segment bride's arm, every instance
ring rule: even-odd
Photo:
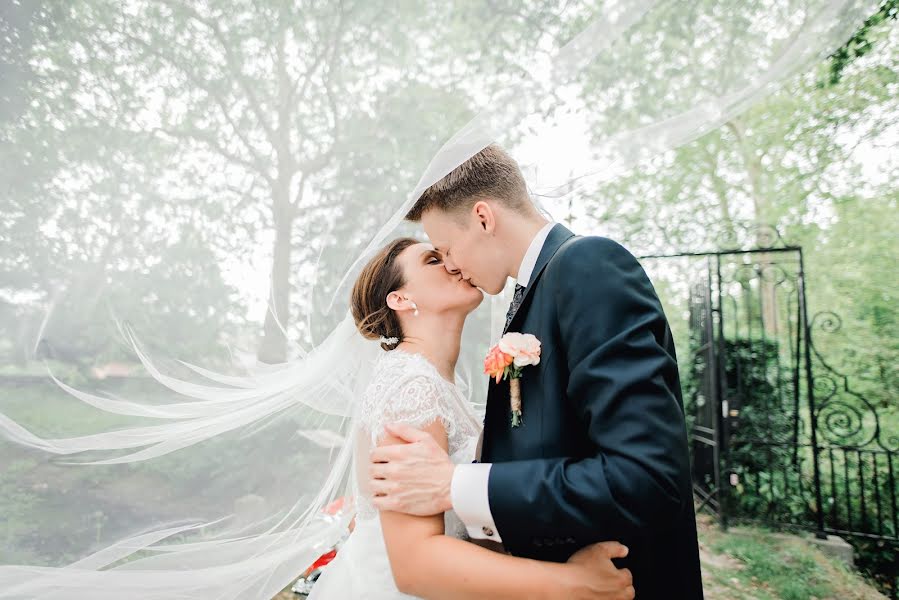
[[[497,553],[467,542],[444,535],[444,516],[419,517],[396,512],[382,511],[380,517],[390,563],[397,587],[404,593],[429,599],[479,599],[574,598],[634,598],[629,571],[616,569],[609,558],[592,548],[564,564],[544,562]],[[448,436],[439,420],[424,429],[446,450]],[[387,435],[378,445],[390,445],[405,442]],[[609,545],[601,550],[615,552],[621,545]]]

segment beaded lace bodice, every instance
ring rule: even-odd
[[[470,462],[474,457],[481,428],[480,420],[465,397],[455,385],[443,379],[435,367],[421,355],[394,349],[381,355],[374,366],[371,378],[359,404],[356,424],[354,481],[356,504],[356,526],[339,550],[335,559],[327,565],[312,591],[309,600],[365,599],[370,600],[412,600],[412,596],[400,592],[395,582],[377,509],[372,504],[368,483],[369,453],[383,435],[387,423],[404,423],[419,429],[439,421],[447,432],[449,456],[456,463]],[[445,535],[465,539],[466,528],[452,510],[444,514]]]
[[[467,400],[457,387],[443,378],[432,364],[421,355],[394,349],[379,357],[372,379],[361,400],[360,413],[361,430],[357,443],[361,453],[357,453],[356,482],[360,493],[357,502],[357,517],[361,519],[377,517],[377,511],[372,505],[363,466],[367,467],[367,461],[361,460],[383,435],[387,423],[404,423],[420,429],[440,420],[448,435],[448,450],[451,460],[458,464],[472,462],[481,428],[480,420]],[[450,535],[461,534],[465,529],[454,515],[447,513],[446,533]]]

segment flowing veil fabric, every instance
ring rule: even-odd
[[[337,519],[322,518],[322,509],[337,498],[355,496],[351,484],[357,401],[381,348],[358,335],[347,312],[348,291],[362,263],[385,241],[409,229],[402,218],[423,190],[491,142],[524,149],[522,166],[547,212],[588,192],[591,182],[607,179],[717,127],[841,45],[877,6],[871,1],[672,2],[538,3],[519,10],[502,2],[393,10],[338,5],[283,14],[235,3],[134,2],[104,13],[103,3],[84,3],[60,24],[82,32],[36,42],[31,67],[42,82],[74,70],[44,97],[29,99],[19,115],[3,124],[9,146],[31,160],[38,113],[49,105],[68,107],[74,118],[47,121],[60,148],[54,177],[37,182],[55,194],[34,223],[46,240],[36,284],[10,285],[4,301],[33,325],[7,335],[8,346],[23,347],[42,368],[0,392],[2,546],[0,553],[0,598],[271,598],[341,537],[352,514],[351,504]],[[257,363],[231,350],[258,336],[259,320],[243,316],[253,297],[268,298],[272,282],[285,267],[291,273],[294,295],[271,294],[265,336],[278,326],[293,341],[277,364]],[[485,302],[467,326],[459,369],[473,403],[484,402],[479,363],[508,301]],[[271,229],[291,210],[294,260],[270,233],[253,202],[259,185],[272,192]],[[229,136],[214,139],[197,116],[192,130],[170,124],[202,108],[219,116]],[[33,190],[4,169],[10,184],[9,222],[17,225]],[[159,166],[154,174],[109,150],[79,163],[78,155],[122,146]],[[321,114],[330,146],[317,155],[317,140],[303,137]],[[293,121],[287,108],[315,86],[306,115]],[[562,126],[577,134],[566,149],[547,143]],[[102,86],[112,81],[141,101],[131,105]],[[225,237],[214,237],[231,210],[240,224]],[[270,18],[279,25],[269,48],[258,45]],[[286,97],[252,81],[288,82]],[[284,298],[293,298],[303,316],[288,321]],[[299,158],[286,166],[278,132]],[[115,117],[109,126],[88,118],[91,109]],[[345,96],[328,93],[327,82],[339,79]],[[321,32],[348,32],[346,46]],[[559,155],[576,151],[578,160],[559,165]],[[258,261],[260,239],[274,252]],[[337,70],[334,53],[350,57]]]

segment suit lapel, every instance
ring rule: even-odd
[[[573,233],[561,224],[556,224],[551,230],[538,256],[530,280],[518,309],[513,315],[509,323],[509,327],[503,330],[504,334],[523,318],[527,311],[527,305],[530,297],[539,282],[541,275],[548,263],[565,242],[574,237]],[[494,440],[488,433],[488,421],[491,427],[500,425],[505,417],[508,404],[508,384],[504,382],[496,384],[491,377],[488,384],[488,394],[485,418],[485,427],[480,438],[477,453],[477,460],[491,460],[491,444]],[[508,418],[503,426],[508,427]],[[500,391],[505,392],[497,396]]]
[[[509,326],[503,330],[503,334],[510,330],[517,318],[525,312],[523,309],[529,297],[537,286],[540,276],[548,263],[563,244],[575,235],[564,226],[560,224],[556,224],[550,231],[538,257],[536,262],[529,282],[525,289],[525,293],[517,310],[513,315],[509,322]]]

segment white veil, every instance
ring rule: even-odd
[[[872,1],[658,2],[647,1],[423,4],[419,6],[227,2],[75,2],[70,9],[24,11],[12,57],[21,83],[4,93],[3,138],[3,268],[11,277],[0,287],[4,364],[0,401],[0,564],[0,598],[272,598],[342,535],[352,510],[333,520],[321,519],[323,506],[350,496],[354,410],[380,347],[359,337],[347,312],[348,291],[362,263],[388,239],[413,229],[402,218],[423,190],[492,141],[518,154],[533,191],[548,212],[590,193],[590,185],[700,136],[744,110],[789,76],[831,54],[877,9]],[[459,369],[473,403],[485,399],[480,361],[507,303],[498,298],[484,304],[467,325]],[[246,354],[260,336],[291,340],[276,365],[257,363]]]

